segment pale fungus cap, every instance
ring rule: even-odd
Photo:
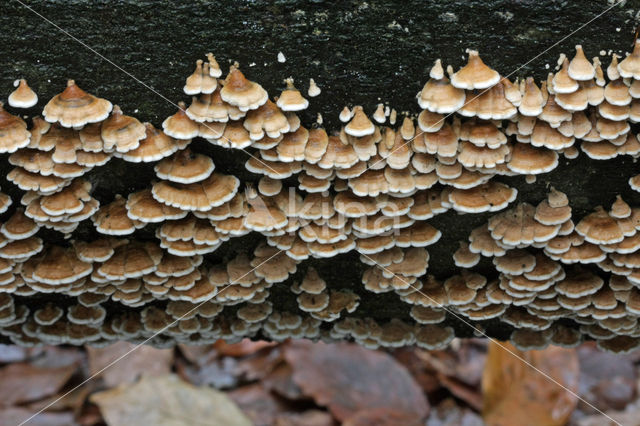
[[[486,89],[498,83],[500,79],[498,72],[485,65],[481,59],[478,52],[474,50],[470,50],[468,53],[468,63],[462,68],[451,76],[451,84],[457,88],[470,90],[477,89]]]
[[[315,97],[320,95],[321,94],[321,90],[319,86],[316,83],[313,78],[310,78],[309,83],[309,87],[307,93],[309,97]]]
[[[540,88],[536,85],[535,80],[529,76],[524,84],[524,90],[521,102],[518,108],[521,115],[528,116],[537,116],[541,114],[546,103],[546,100]]]
[[[230,69],[220,93],[223,100],[245,112],[249,110],[256,109],[265,103],[268,99],[268,93],[257,83],[247,80],[244,75],[237,67],[233,66]]]
[[[301,93],[295,88],[293,78],[289,78],[285,80],[287,86],[285,90],[282,91],[280,96],[277,100],[277,106],[281,108],[284,111],[300,111],[305,109],[309,106],[309,101],[302,97]]]
[[[640,80],[640,42],[636,39],[632,53],[629,55],[618,64],[617,68],[621,77],[626,78],[633,78],[636,80]]]
[[[220,68],[214,69],[212,75],[209,62],[203,65],[203,61],[199,59],[196,63],[196,68],[192,74],[187,78],[183,89],[186,95],[196,95],[201,93],[208,94],[213,92],[217,86],[217,80],[213,74],[217,74]],[[214,65],[217,66],[214,59],[212,55],[210,58],[214,60]]]
[[[583,50],[581,45],[575,45],[576,53],[572,60],[569,63],[568,69],[568,73],[571,78],[575,80],[581,81],[588,80],[595,78],[595,68],[591,63],[586,57]]]
[[[61,93],[53,97],[45,106],[43,110],[43,115],[46,121],[53,123],[57,122],[64,127],[81,127],[86,124],[99,122],[107,118],[112,109],[112,104],[108,101],[94,96],[87,93],[78,87],[72,79],[67,82],[67,88]]]
[[[8,97],[8,102],[11,107],[18,108],[30,108],[36,105],[38,101],[38,97],[36,93],[29,87],[25,79],[21,79],[15,81],[14,85],[16,88]]]

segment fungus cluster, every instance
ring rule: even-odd
[[[81,90],[73,81],[45,105],[42,118],[33,117],[30,124],[0,107],[0,150],[14,167],[6,178],[25,194],[17,201],[0,194],[0,214],[9,210],[0,227],[0,333],[18,344],[61,343],[101,345],[118,338],[164,346],[178,342],[193,343],[258,336],[278,340],[290,337],[331,340],[350,338],[368,347],[416,345],[426,348],[443,347],[454,337],[453,323],[457,319],[482,330],[486,321],[498,322],[511,331],[511,340],[522,349],[577,344],[587,335],[604,349],[623,352],[640,346],[640,264],[636,252],[640,247],[640,211],[618,198],[608,211],[601,208],[582,218],[573,218],[568,197],[554,188],[537,206],[516,202],[518,191],[494,177],[524,175],[529,183],[559,166],[559,155],[574,159],[581,151],[594,160],[640,155],[640,143],[629,125],[640,120],[640,45],[637,41],[634,52],[621,61],[614,55],[605,73],[598,58],[590,62],[579,45],[573,58],[561,57],[561,67],[538,84],[532,77],[512,82],[482,62],[477,51],[469,51],[468,63],[456,72],[437,60],[416,100],[422,111],[416,116],[401,115],[380,103],[370,118],[362,106],[345,107],[339,117],[344,125],[337,131],[325,131],[320,122],[306,128],[296,114],[310,105],[290,77],[280,95],[272,99],[261,85],[246,78],[236,63],[224,78],[214,55],[208,54],[185,81],[184,92],[193,98],[157,128],[124,114],[118,106]],[[491,213],[488,222],[474,230],[452,255],[459,272],[442,280],[429,273],[429,246],[438,242],[443,234],[428,221],[450,210],[459,214]],[[93,196],[91,173],[114,157],[133,163],[154,163],[155,180],[130,194],[114,195],[102,205]],[[252,182],[242,182],[235,176],[219,172],[215,159],[190,146],[194,138],[248,154],[246,169],[258,177]],[[308,259],[327,259],[355,250],[364,266],[358,289],[338,285]],[[377,321],[358,312],[363,294],[390,293],[407,307],[407,318]],[[262,236],[259,243],[220,260],[212,256],[223,243],[251,233]],[[22,79],[7,102],[14,108],[33,108],[39,98]],[[101,237],[81,242],[73,231],[86,220]],[[280,307],[270,293],[276,284],[291,293],[292,304]],[[71,241],[55,244],[43,241],[41,227],[61,233]],[[485,276],[473,270],[483,258],[490,258],[496,274]],[[53,293],[32,311],[24,300]],[[311,79],[308,97],[318,96],[320,90]],[[630,178],[631,187],[640,191],[640,176]]]

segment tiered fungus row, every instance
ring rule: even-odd
[[[640,120],[640,44],[622,61],[614,55],[605,72],[598,58],[590,62],[579,45],[573,58],[561,57],[559,69],[539,84],[532,77],[512,82],[483,63],[476,51],[470,51],[467,65],[456,71],[437,60],[416,100],[422,110],[414,119],[379,105],[370,119],[361,105],[341,111],[342,129],[327,132],[319,122],[305,128],[296,114],[310,105],[290,78],[280,95],[272,100],[262,86],[246,78],[235,63],[224,79],[218,61],[210,53],[187,79],[183,91],[193,99],[157,127],[127,115],[110,102],[84,92],[73,82],[44,106],[43,118],[33,117],[30,124],[0,108],[0,150],[14,167],[6,178],[24,193],[19,200],[0,195],[0,212],[7,212],[0,228],[0,334],[19,344],[62,343],[102,345],[119,338],[165,345],[262,336],[277,340],[291,337],[330,340],[349,338],[369,347],[415,345],[431,349],[445,345],[454,337],[453,323],[460,320],[481,334],[487,324],[500,323],[511,331],[511,340],[521,348],[577,344],[587,336],[607,350],[624,351],[640,346],[640,233],[640,211],[618,198],[608,211],[599,207],[583,218],[573,217],[570,200],[555,188],[536,206],[516,202],[518,191],[494,176],[526,175],[528,183],[558,167],[560,154],[571,160],[579,154],[578,147],[593,160],[640,154],[640,143],[629,125]],[[452,257],[460,273],[441,280],[430,273],[428,247],[437,243],[444,233],[429,223],[430,219],[450,211],[460,214],[491,213],[487,223],[473,230]],[[130,194],[114,195],[103,206],[92,195],[92,170],[103,166],[114,156],[131,163],[154,163],[155,179]],[[246,169],[258,176],[252,183],[218,171],[215,159],[189,145],[197,137],[246,157]],[[355,250],[365,267],[357,287],[329,281],[326,273],[311,259],[329,259]],[[404,304],[407,315],[382,323],[359,313],[363,293]],[[213,255],[226,242],[251,233],[262,236],[260,243],[221,260]],[[7,101],[13,108],[33,108],[39,98],[22,79]],[[86,220],[101,237],[82,242],[73,232]],[[58,244],[43,241],[42,226],[64,235],[70,241]],[[494,272],[486,276],[473,271],[483,257],[492,258]],[[288,291],[294,303],[281,303],[270,294],[275,285]],[[632,188],[640,190],[640,176],[630,178]],[[321,92],[313,82],[309,95]]]

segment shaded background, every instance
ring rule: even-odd
[[[304,93],[313,77],[323,91],[301,116],[304,125],[311,126],[318,112],[323,114],[327,130],[339,129],[338,115],[343,106],[361,104],[369,114],[380,101],[400,111],[420,112],[414,97],[426,80],[436,57],[457,69],[465,63],[465,49],[478,49],[486,63],[512,79],[530,75],[543,80],[562,51],[572,57],[574,44],[583,44],[588,57],[612,51],[622,55],[631,49],[640,11],[640,1],[626,1],[597,17],[614,3],[610,1],[392,1],[380,2],[348,1],[185,1],[165,2],[143,1],[78,1],[72,0],[24,1],[6,0],[0,8],[0,87],[5,96],[13,89],[12,80],[25,76],[42,101],[27,114],[39,114],[46,101],[65,87],[66,78],[74,78],[83,89],[119,104],[125,112],[159,127],[165,117],[175,112],[175,106],[45,21],[45,17],[172,101],[189,100],[182,92],[185,77],[193,71],[195,60],[212,50],[225,73],[230,63],[237,60],[247,77],[261,83],[273,97],[284,88],[283,79],[292,75]],[[575,161],[562,160],[559,168],[528,186],[521,177],[497,179],[519,189],[519,200],[536,204],[544,198],[550,183],[568,194],[578,218],[599,204],[608,206],[620,192],[629,203],[640,205],[640,197],[628,188],[627,179],[639,171],[631,157],[595,162],[582,155]],[[328,260],[314,260],[303,263],[294,279],[299,279],[308,264],[314,264],[333,287],[351,287],[363,297],[356,315],[373,315],[378,321],[393,317],[408,318],[407,307],[391,295],[373,295],[363,290],[359,279],[364,268],[356,267],[358,255],[354,252]],[[431,255],[430,272],[443,279],[455,272],[451,256],[461,240],[465,240],[472,229],[486,221],[489,215],[458,215],[451,211],[429,221],[444,233],[441,241],[428,249]],[[101,204],[111,202],[116,193],[125,194],[149,185],[154,173],[150,165],[132,165],[116,159],[87,175]],[[192,143],[194,150],[211,154],[220,171],[235,174],[246,182],[260,178],[244,170],[247,154],[211,146],[200,139]],[[209,258],[224,261],[261,240],[259,236],[250,235],[227,243]],[[287,281],[272,287],[272,293],[283,310],[296,306]],[[82,239],[96,236],[89,221],[76,232]],[[3,190],[16,198],[21,194],[9,182],[0,182]],[[137,232],[138,239],[153,238],[153,226]],[[49,241],[61,241],[59,234],[41,232]],[[0,161],[2,177],[10,169],[4,156]],[[592,22],[550,49],[554,44],[593,19]],[[494,269],[484,261],[477,270],[481,272]],[[278,51],[285,55],[286,63],[277,63]],[[489,332],[500,335],[504,331],[488,328]],[[458,334],[470,334],[464,327],[458,329]],[[602,57],[605,68],[610,58]]]

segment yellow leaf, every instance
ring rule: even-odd
[[[520,351],[508,343],[498,343],[491,341],[489,348],[482,380],[483,396],[483,417],[486,424],[493,426],[504,426],[516,424],[520,426],[564,425],[577,405],[577,397],[566,389],[577,392],[579,369],[579,362],[575,350],[558,347],[550,347],[544,350]],[[554,383],[537,370],[541,370],[560,384]],[[531,364],[535,369],[526,363]]]
[[[148,425],[161,426],[203,425],[218,426],[251,426],[249,419],[242,413],[234,402],[222,392],[206,387],[197,387],[183,381],[173,374],[159,377],[145,377],[135,384],[122,386],[92,395],[90,400],[98,405],[108,425],[113,426]]]

